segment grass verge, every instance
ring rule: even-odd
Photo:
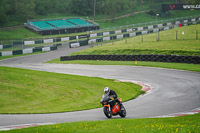
[[[196,40],[197,35],[200,36],[199,32],[196,31],[196,29],[199,29],[199,24],[197,25],[187,26],[166,31],[159,32],[159,35],[160,41],[156,41],[156,39],[158,35],[158,33],[144,35],[142,36],[138,36],[126,39],[124,39],[120,41],[110,43],[100,46],[82,50],[78,52],[73,53],[72,55],[87,55],[92,54],[97,55],[101,54],[102,55],[108,54],[106,55],[127,54],[135,55],[138,54],[165,54],[169,55],[173,54],[180,55],[200,55],[200,39]],[[177,41],[176,39],[177,36]]]
[[[157,23],[155,16],[152,16],[145,13],[140,13],[138,14],[133,15],[135,16],[131,16],[115,20],[116,21],[112,22],[110,20],[105,22],[103,21],[97,21],[97,23],[99,23],[101,29],[118,27],[123,26],[142,23],[148,22],[152,22],[152,24]],[[24,39],[41,38],[54,37],[69,36],[69,34],[53,35],[43,36],[33,32],[25,28],[23,28],[19,27],[21,28],[16,28],[9,30],[4,30],[0,31],[0,40],[11,40]],[[159,21],[163,20],[176,18],[188,16],[198,15],[200,13],[197,11],[192,11],[188,10],[190,11],[171,11],[168,17],[158,17],[157,20]],[[38,18],[45,19],[49,19],[53,18],[62,19],[70,15],[63,14],[50,14],[52,15],[41,16]],[[104,19],[104,15],[97,15],[96,19]],[[85,33],[73,33],[75,34],[70,34],[70,36],[74,35],[83,34]],[[147,4],[144,8],[143,11],[148,9],[148,7]],[[70,14],[71,17],[81,17],[71,14]],[[22,24],[22,22],[18,22],[15,24]],[[118,15],[122,15],[124,14],[118,13]],[[123,13],[130,13],[130,11],[126,12]],[[82,16],[82,17],[86,19],[85,16]],[[92,17],[94,16],[90,16],[90,20]],[[10,25],[8,24],[7,24],[3,26]],[[11,22],[14,24],[16,23]],[[147,6],[147,8],[145,8],[146,6]],[[140,25],[143,26],[145,25]]]
[[[152,62],[136,61],[138,62],[132,61],[103,61],[97,60],[99,61],[83,60],[66,61],[60,61],[60,59],[55,59],[47,62],[48,63],[55,63],[62,64],[60,63],[67,64],[82,64],[99,65],[123,65],[138,66],[142,66],[155,67],[164,68],[175,69],[182,70],[195,71],[200,72],[200,65],[198,64],[193,64],[177,63],[172,63],[156,62]]]
[[[200,113],[198,114],[180,117],[168,118],[156,118],[136,119],[115,119],[104,121],[95,121],[77,122],[60,124],[44,126],[35,127],[17,130],[5,131],[7,133],[38,133],[42,132],[55,133],[53,132],[60,133],[70,133],[74,132],[79,133],[86,133],[84,132],[91,133],[111,133],[109,132],[116,133],[149,133],[149,132],[158,133],[199,133],[200,129],[199,118],[200,120]]]
[[[46,72],[36,71],[16,68],[0,67],[0,113],[42,113],[63,112],[96,108],[101,107],[99,102],[103,93],[103,89],[106,85],[113,89],[117,92],[118,96],[123,98],[123,101],[126,101],[135,98],[144,92],[140,90],[141,86],[130,83],[122,82],[115,82],[115,80],[89,77],[61,74]]]

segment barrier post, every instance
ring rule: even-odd
[[[156,38],[157,43],[160,39],[159,32],[158,30],[156,37]]]
[[[141,42],[143,42],[143,33],[141,37]]]
[[[11,41],[12,45],[12,51],[14,46],[13,44],[13,40]]]
[[[114,37],[112,37],[112,44],[114,44]]]
[[[178,40],[178,31],[176,31],[176,40]]]
[[[136,59],[134,63],[135,63],[136,66],[138,63]]]
[[[22,38],[22,50],[23,48],[23,43],[24,43]]]
[[[198,40],[198,30],[196,30],[196,40]]]

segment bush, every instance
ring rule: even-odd
[[[150,9],[152,10],[147,11],[147,14],[154,16],[159,13],[159,11],[154,9]]]

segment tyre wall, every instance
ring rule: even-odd
[[[200,56],[188,56],[170,55],[76,55],[74,56],[64,56],[60,57],[61,62],[62,61],[77,60],[102,60],[119,61],[147,61],[160,62],[164,62],[181,63],[196,64],[200,64]]]

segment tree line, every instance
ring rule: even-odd
[[[0,24],[5,23],[12,20],[13,19],[24,21],[35,18],[35,16],[41,15],[45,15],[53,13],[68,14],[70,13],[82,16],[88,16],[93,14],[95,8],[95,13],[104,15],[105,18],[109,17],[110,19],[111,17],[113,22],[115,17],[117,13],[129,9],[132,13],[133,16],[136,7],[141,5],[145,2],[146,2],[150,3],[168,1],[166,0],[0,0]],[[197,3],[200,1],[198,0],[173,0],[171,1],[178,2],[184,2]]]
[[[17,18],[20,20],[26,20],[35,18],[35,16],[41,15],[45,15],[53,13],[68,14],[70,13],[82,16],[88,16],[93,14],[94,12],[94,7],[95,9],[95,13],[100,14],[104,14],[106,17],[115,16],[117,12],[121,11],[128,7],[128,3],[131,3],[131,5],[134,5],[135,3],[141,1],[139,0],[123,0],[125,1],[119,0],[0,0],[0,23],[4,23],[8,21],[12,17]],[[94,4],[95,1],[95,6]]]

